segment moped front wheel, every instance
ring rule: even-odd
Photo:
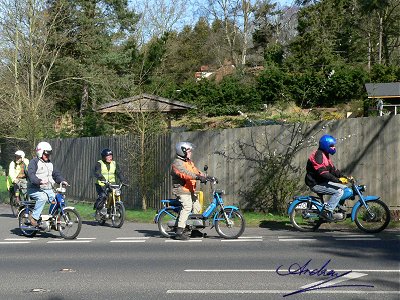
[[[299,202],[293,209],[289,214],[291,223],[294,228],[300,231],[305,232],[309,232],[317,230],[323,222],[319,216],[320,213],[316,206],[311,203],[305,201],[303,202]]]
[[[239,211],[231,209],[224,209],[224,211],[220,211],[215,221],[215,228],[218,234],[222,237],[228,239],[233,239],[237,238],[242,235],[245,229],[245,221],[243,215]],[[225,212],[226,218],[224,215]]]
[[[178,219],[179,213],[173,210],[174,209],[169,209],[169,210],[161,212],[161,213],[158,218],[158,228],[162,236],[166,237],[170,237],[175,236]]]
[[[11,196],[10,201],[10,205],[12,213],[14,217],[17,217],[19,213],[19,209],[20,205],[21,204],[17,203],[16,198],[15,196]]]
[[[81,230],[82,222],[81,218],[78,212],[74,209],[69,208],[65,208],[64,210],[64,214],[58,216],[57,225],[61,237],[65,239],[75,239],[79,234]]]
[[[380,200],[374,201],[368,201],[367,203],[369,208],[369,212],[364,205],[359,206],[355,214],[355,222],[358,228],[363,231],[369,233],[377,233],[385,229],[388,225],[390,221],[390,210],[384,202]]]
[[[26,209],[21,209],[18,215],[19,225],[19,227],[23,235],[27,237],[33,237],[37,234],[38,230],[38,229],[30,224],[29,218],[32,214],[33,210],[31,208],[27,213]]]
[[[112,226],[116,228],[121,228],[124,223],[125,219],[125,208],[122,202],[117,202],[114,210],[114,206],[111,206],[110,212],[111,216]]]

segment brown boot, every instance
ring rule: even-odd
[[[35,227],[39,225],[38,224],[37,220],[36,220],[31,216],[30,215],[29,220],[31,224],[31,225]]]

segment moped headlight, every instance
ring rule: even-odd
[[[115,195],[118,196],[122,195],[121,194],[121,190],[117,189],[115,191]]]

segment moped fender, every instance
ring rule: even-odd
[[[233,211],[239,211],[239,208],[235,206],[224,206],[225,211],[227,209],[231,209]],[[218,214],[218,213],[217,211],[214,215],[213,219],[213,223],[214,225],[217,218]]]
[[[291,203],[288,208],[288,214],[290,214],[293,210],[297,204],[310,201],[311,199],[312,204],[313,204],[318,208],[320,209],[322,205],[319,201],[314,199],[311,197],[307,197],[301,196],[303,197],[297,198],[292,202]]]
[[[355,214],[358,208],[362,203],[361,201],[358,201],[353,207],[351,214],[351,218],[353,222],[355,219]],[[365,196],[363,197],[365,202],[374,201],[375,201],[381,198],[378,196]]]
[[[157,223],[158,223],[160,215],[163,213],[161,212],[172,210],[176,211],[177,207],[171,206],[163,208],[160,210],[159,210],[154,219],[154,222]]]
[[[75,208],[70,206],[66,206],[68,207],[64,207],[64,209],[68,209],[75,210]]]

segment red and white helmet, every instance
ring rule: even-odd
[[[48,154],[50,154],[52,150],[52,149],[51,145],[47,142],[40,142],[37,146],[35,151],[38,158],[41,158],[44,152]]]

